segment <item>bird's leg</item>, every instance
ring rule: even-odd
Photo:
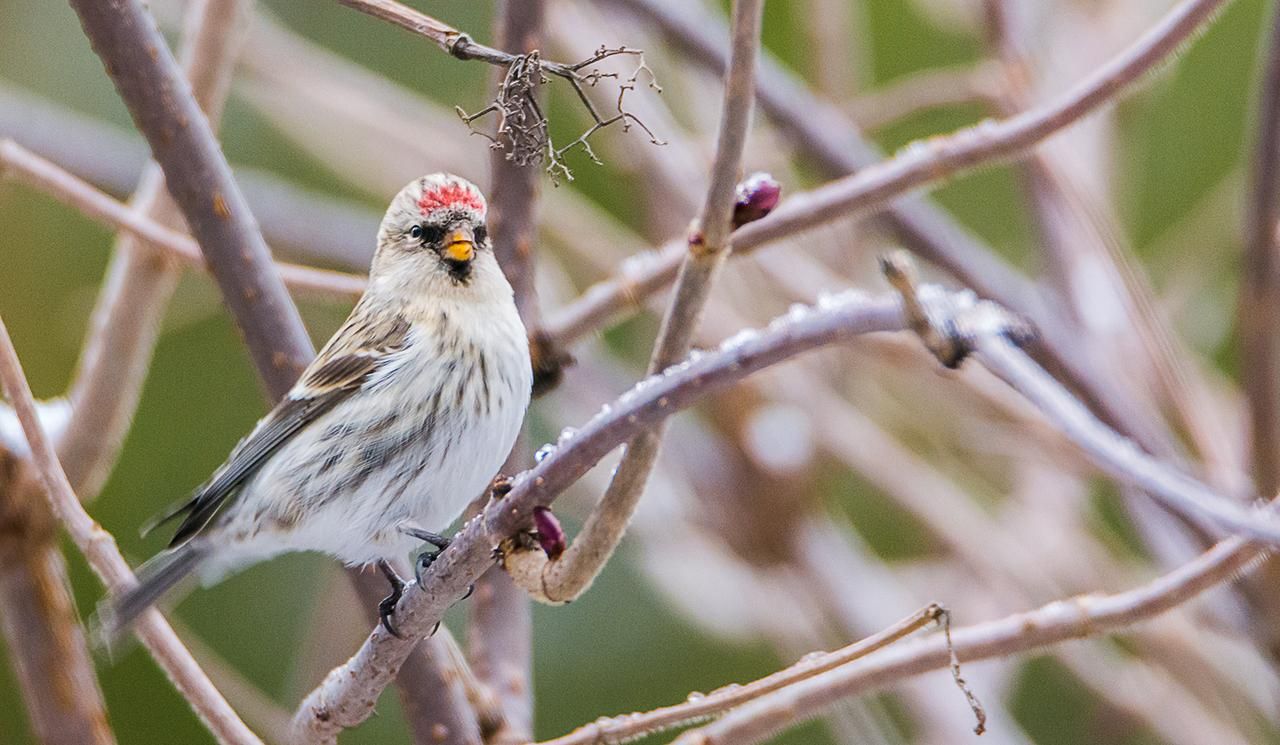
[[[377,562],[378,567],[391,585],[391,593],[379,603],[378,610],[381,624],[389,633],[398,638],[404,638],[391,622],[391,617],[399,600],[403,594],[405,583],[390,564],[384,559]]]

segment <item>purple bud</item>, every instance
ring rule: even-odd
[[[549,559],[555,560],[563,553],[567,545],[566,537],[563,529],[558,520],[549,508],[544,506],[536,506],[533,510],[533,519],[539,543]]]
[[[736,187],[736,198],[733,215],[734,229],[767,216],[776,206],[780,199],[782,187],[769,173],[757,172],[749,176]]]

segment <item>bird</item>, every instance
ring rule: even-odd
[[[389,563],[428,542],[435,548],[419,555],[419,572],[449,543],[442,533],[490,483],[514,445],[531,396],[532,376],[527,333],[487,233],[487,202],[477,186],[456,175],[436,173],[412,181],[393,198],[380,225],[366,289],[348,317],[287,394],[233,449],[225,462],[192,495],[159,516],[149,527],[180,520],[169,547],[138,568],[137,584],[105,600],[97,615],[104,640],[121,637],[143,612],[189,576],[197,575],[207,586],[244,567],[290,551],[321,551],[351,566],[377,565],[393,588],[378,609],[385,630],[399,637],[391,615],[405,585]]]

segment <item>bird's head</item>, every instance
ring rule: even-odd
[[[495,258],[488,238],[486,221],[487,205],[485,198],[474,184],[457,176],[439,173],[422,177],[405,186],[391,202],[379,229],[378,246],[371,270],[371,283],[383,283],[389,287],[436,294],[470,291],[485,292],[496,282],[510,291]]]

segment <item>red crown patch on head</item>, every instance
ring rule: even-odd
[[[450,181],[438,186],[428,186],[418,201],[418,205],[423,215],[442,209],[468,209],[483,214],[486,209],[483,197],[472,187],[468,184]]]

